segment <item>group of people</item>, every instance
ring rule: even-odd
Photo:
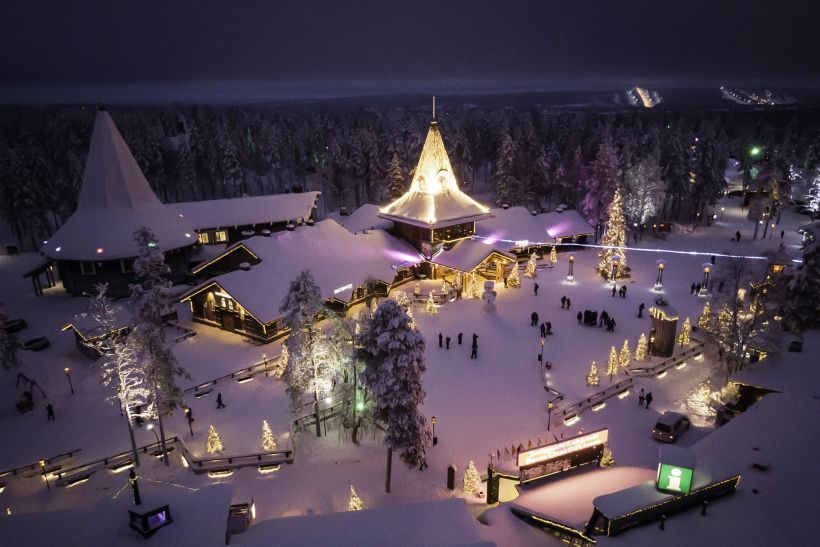
[[[440,348],[445,348],[449,351],[450,347],[451,337],[447,336],[440,332],[438,336],[438,344]],[[472,333],[472,340],[470,359],[477,359],[477,354],[478,346],[477,341],[479,337],[476,333]],[[464,332],[459,332],[457,335],[457,344],[462,345]]]
[[[604,309],[600,314],[596,311],[586,310],[583,312],[579,311],[576,317],[579,325],[584,324],[590,326],[597,326],[600,328],[606,325],[607,331],[614,332],[616,325],[616,320],[605,311]]]
[[[626,296],[627,289],[626,285],[621,286],[619,290],[615,285],[613,285],[612,290],[612,297],[616,297],[616,292],[621,298],[625,298]]]
[[[647,410],[653,400],[653,396],[651,392],[646,392],[642,387],[639,392],[638,400],[640,406],[644,406]]]
[[[570,298],[566,297],[567,296],[562,296],[561,299],[562,309],[565,309],[569,310],[570,308],[571,302]]]

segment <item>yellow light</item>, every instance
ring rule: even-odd
[[[86,476],[71,482],[66,483],[65,487],[67,488],[71,488],[79,484],[81,484],[88,481],[90,477]]]
[[[592,406],[591,409],[596,412],[606,407],[606,403],[602,401]]]
[[[67,368],[64,368],[64,371],[67,375],[70,371],[70,368],[69,367],[65,367]]]
[[[621,399],[623,399],[629,396],[630,394],[630,390],[627,389],[618,394],[618,398]]]
[[[4,483],[0,483],[0,493],[1,493],[5,490],[6,486]]]
[[[262,465],[258,467],[258,472],[261,474],[268,474],[279,470],[281,466],[278,464],[273,464],[271,465]]]
[[[256,511],[255,500],[251,505],[251,517],[254,521],[256,518]]]
[[[667,371],[663,371],[656,376],[658,379],[662,379],[663,378],[667,375]]]
[[[208,473],[209,477],[214,478],[221,478],[231,476],[233,473],[233,469],[221,469],[219,470],[215,470]]]
[[[237,379],[237,383],[240,384],[248,382],[254,380],[255,377],[253,376],[248,376],[246,377],[245,377]]]
[[[189,464],[187,460],[183,454],[181,457],[180,455],[181,462],[184,468],[189,468]]]
[[[123,463],[109,469],[110,472],[115,474],[126,470],[134,467],[133,462],[131,461],[127,461]]]
[[[675,366],[676,371],[677,370],[680,370],[686,367],[687,363],[685,362],[683,362]]]
[[[701,353],[694,357],[694,360],[699,361],[703,360],[703,354]]]
[[[573,425],[578,422],[580,421],[580,417],[578,415],[574,414],[564,419],[564,425],[569,426]]]

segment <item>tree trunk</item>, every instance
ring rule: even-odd
[[[163,424],[160,406],[161,405],[157,404],[157,413],[160,432],[160,438],[161,448],[165,465],[169,467],[169,463],[168,454],[166,448],[166,441]]]
[[[392,447],[388,447],[387,452],[386,478],[385,489],[386,487],[386,493],[390,493],[391,478],[392,470]]]
[[[321,437],[320,417],[319,408],[318,393],[313,396],[315,397],[314,406],[316,425],[316,433],[317,437]]]
[[[127,425],[128,427],[132,450],[134,465],[138,467],[140,464],[133,429],[130,418],[130,413],[126,412]]]

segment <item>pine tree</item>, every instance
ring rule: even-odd
[[[272,364],[270,368],[271,374],[275,379],[282,379],[287,368],[288,360],[288,353],[287,346],[283,344],[281,347],[281,353],[279,359]]]
[[[599,385],[599,378],[597,366],[595,361],[593,360],[588,374],[586,377],[587,386],[595,386]]]
[[[473,461],[470,461],[467,468],[464,473],[463,482],[463,490],[465,494],[478,494],[481,489],[481,479],[479,474],[476,469]]]
[[[698,320],[698,327],[703,330],[708,330],[710,326],[711,320],[711,307],[709,302],[706,302],[703,309],[702,313]]]
[[[620,257],[616,272],[616,279],[621,277],[625,274],[627,266],[626,257],[626,232],[620,192],[616,190],[608,210],[608,220],[606,230],[600,244],[605,247],[599,251],[597,268],[601,275],[607,279],[611,278],[612,264],[612,258],[616,255]]]
[[[17,353],[18,345],[16,338],[13,333],[7,333],[5,329],[0,328],[0,368],[6,370],[10,370],[17,367],[19,364]],[[0,325],[2,325],[9,319],[1,303],[0,306]]]
[[[359,511],[363,509],[363,505],[361,500],[357,494],[352,484],[350,487],[350,493],[348,503],[348,511]]]
[[[277,446],[276,436],[273,434],[269,425],[267,421],[263,419],[262,430],[261,443],[263,450],[267,451],[271,451],[276,450]]]
[[[437,307],[435,303],[434,298],[433,291],[431,290],[427,301],[425,310],[428,314],[433,315],[437,315]]]
[[[425,342],[420,332],[410,326],[410,319],[395,301],[386,298],[379,306],[373,316],[362,329],[362,333],[357,340],[355,357],[366,365],[360,376],[364,386],[368,388],[374,403],[375,417],[387,425],[384,441],[388,448],[388,462],[392,461],[392,449],[400,450],[400,457],[409,467],[425,465],[427,457],[426,451],[433,440],[426,419],[418,409],[426,396],[422,386],[422,377],[426,369],[424,354]],[[390,463],[388,463],[386,491],[390,492]]]
[[[787,295],[785,299],[783,318],[785,325],[796,332],[801,333],[816,327],[820,324],[820,252],[819,239],[814,240],[803,247],[803,261],[794,272],[784,277],[784,284],[787,288]]]
[[[507,134],[501,144],[498,154],[498,158],[496,174],[496,202],[499,206],[507,204],[511,205],[517,196],[519,188],[519,182],[516,176],[516,162],[518,154],[517,146],[515,142],[509,134]]]
[[[532,253],[530,256],[528,261],[526,265],[524,275],[529,278],[535,278],[537,275],[537,260],[538,258],[536,253]]]
[[[551,248],[550,255],[550,259],[551,265],[555,265],[558,261],[557,254],[556,246],[554,244]]]
[[[521,281],[520,276],[518,270],[518,264],[514,263],[512,267],[511,271],[507,279],[507,286],[511,288],[519,288],[521,285]]]
[[[220,437],[214,426],[210,424],[208,432],[207,444],[206,449],[207,453],[212,454],[217,453],[222,454],[224,450],[224,446],[223,445]]]
[[[678,337],[678,344],[682,347],[690,343],[691,329],[691,323],[688,317],[685,320]]]
[[[619,184],[619,165],[616,148],[608,134],[599,145],[591,170],[581,168],[580,177],[580,185],[584,192],[584,197],[581,203],[581,208],[587,218],[596,226],[603,222],[606,205],[611,199]]]
[[[648,342],[645,333],[642,333],[637,344],[634,357],[636,361],[644,361],[647,357]]]
[[[625,340],[619,355],[619,366],[621,370],[625,373],[627,373],[631,360],[631,352],[629,346],[628,340]]]
[[[619,365],[618,353],[614,345],[612,347],[609,356],[607,366],[606,373],[609,377],[611,382],[613,377],[617,374]]]
[[[657,158],[650,155],[625,171],[624,182],[624,195],[623,206],[628,221],[633,224],[643,224],[656,215],[665,195],[664,191],[665,185],[659,174],[659,166]]]
[[[388,186],[387,190],[389,199],[394,200],[402,196],[406,190],[406,185],[400,162],[397,153],[396,155],[395,151],[388,165],[387,172]]]

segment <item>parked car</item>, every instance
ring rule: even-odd
[[[4,322],[0,328],[9,334],[17,332],[27,328],[27,322],[23,319],[19,318],[17,319],[12,319]]]
[[[690,426],[690,421],[688,417],[679,413],[670,411],[663,414],[653,428],[653,435],[658,441],[674,443],[684,431],[688,430]]]
[[[45,337],[38,337],[29,340],[20,344],[21,348],[25,350],[39,351],[46,348],[50,347],[50,341]]]

